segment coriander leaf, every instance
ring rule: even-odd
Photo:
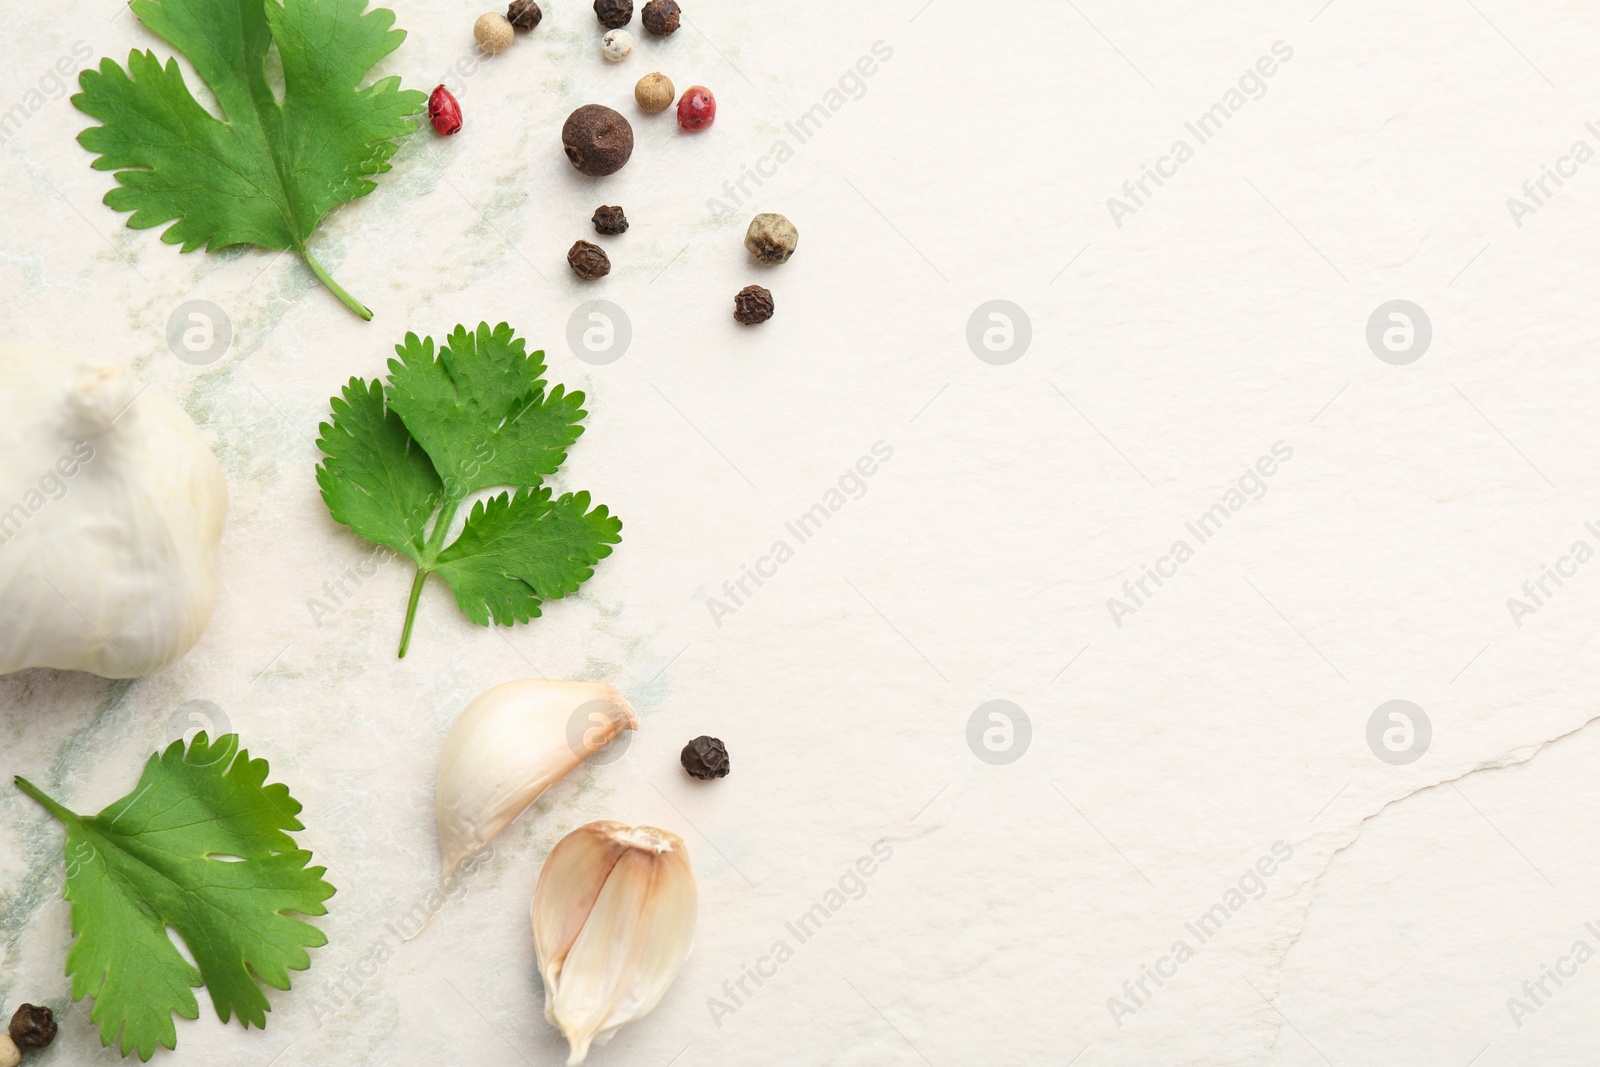
[[[481,323],[474,332],[458,325],[440,350],[431,339],[408,334],[391,362],[388,388],[353,378],[331,403],[334,419],[323,426],[318,444],[325,456],[316,476],[333,517],[367,539],[404,551],[417,565],[401,636],[399,655],[405,657],[427,575],[439,573],[451,587],[461,610],[479,625],[522,623],[539,616],[542,602],[575,592],[620,540],[621,522],[602,505],[591,508],[588,492],[569,493],[557,498],[541,481],[556,471],[581,432],[583,394],[545,385],[543,352],[530,354],[509,326]],[[501,486],[512,490],[476,504],[454,542],[446,545],[456,513],[472,494]]]
[[[186,748],[181,740],[149,758],[136,791],[91,818],[72,813],[19,776],[15,784],[62,822],[66,832],[67,890],[76,940],[65,961],[74,998],[94,997],[91,1020],[99,1024],[102,1041],[148,1061],[158,1045],[176,1048],[173,1014],[195,1019],[199,1010],[191,989],[203,983],[222,1022],[237,1014],[243,1026],[264,1027],[269,1004],[258,982],[286,991],[290,986],[289,970],[305,970],[311,962],[305,949],[327,943],[320,930],[289,915],[321,916],[335,889],[322,879],[324,867],[307,867],[312,854],[297,849],[288,832],[304,829],[296,817],[301,808],[282,784],[265,784],[269,765],[241,750],[236,734],[210,741],[202,731]],[[167,937],[169,926],[181,937],[199,968],[190,965]]]
[[[74,105],[103,124],[83,130],[78,141],[96,157],[94,168],[115,171],[118,184],[104,199],[113,209],[133,212],[128,225],[139,230],[172,222],[162,237],[185,252],[247,244],[299,254],[318,278],[362,319],[372,313],[335,283],[307,249],[311,235],[330,210],[376,189],[369,176],[388,171],[396,139],[410,132],[426,98],[421,92],[401,90],[399,77],[388,77],[362,89],[360,80],[406,38],[387,9],[366,10],[364,0],[134,0],[130,6],[143,24],[190,60],[224,115],[218,120],[194,99],[175,60],[163,63],[151,52],[131,51],[126,71],[109,58],[82,74]],[[267,79],[268,52],[275,43],[285,85],[280,101]]]
[[[501,486],[534,486],[561,467],[568,449],[583,432],[578,423],[585,417],[582,392],[567,393],[560,384],[545,392],[543,352],[526,353],[526,344],[503,322],[492,330],[483,322],[474,333],[458,326],[435,357],[433,341],[409,333],[389,366],[388,402],[400,414],[408,430],[426,450],[455,496]]]
[[[476,504],[458,539],[441,553],[435,570],[450,584],[461,610],[480,625],[522,623],[540,614],[540,601],[575,592],[620,540],[621,524],[603,504],[589,511],[590,497],[586,491],[552,500],[552,490],[541,488],[512,495],[504,494]]]
[[[401,551],[418,563],[422,562],[427,521],[440,504],[443,486],[426,452],[412,439],[396,411],[386,409],[381,384],[352,378],[332,404],[333,422],[321,424],[318,446],[329,458],[317,469],[317,480],[332,516],[366,539]]]

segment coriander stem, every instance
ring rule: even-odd
[[[31,783],[21,776],[15,776],[14,781],[19,790],[36,801],[60,821],[65,822],[78,820],[76,814],[67,809],[46,795]]]
[[[430,567],[438,555],[460,503],[458,499],[447,499],[427,540],[424,551]],[[421,594],[430,569],[419,564],[418,571],[412,586],[398,654],[398,658],[404,658],[408,649]]]
[[[373,316],[372,311],[357,300],[333,279],[308,250],[302,249],[298,252],[319,281],[362,319],[370,321]]]
[[[397,658],[404,658],[408,650],[418,605],[428,572],[419,568],[412,586]]]

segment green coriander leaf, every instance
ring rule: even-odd
[[[426,524],[441,502],[443,486],[426,452],[412,439],[396,411],[386,409],[381,384],[352,378],[340,396],[332,399],[333,422],[321,424],[318,446],[328,457],[317,471],[317,480],[332,516],[366,539],[399,550],[420,564],[424,560]]]
[[[388,387],[354,378],[332,402],[333,420],[322,426],[318,444],[325,456],[316,476],[332,516],[365,538],[403,551],[417,563],[398,652],[405,657],[427,576],[438,572],[451,587],[461,610],[479,625],[523,623],[539,615],[542,602],[575,592],[620,540],[621,522],[602,505],[591,508],[588,492],[570,493],[557,498],[541,481],[558,469],[581,430],[583,394],[545,384],[543,352],[527,353],[525,343],[504,323],[492,329],[484,322],[471,332],[458,325],[441,349],[430,339],[408,334],[391,363]],[[457,511],[475,493],[503,486],[512,490],[476,504],[454,542],[446,545]]]
[[[411,132],[425,101],[424,93],[400,90],[399,77],[386,77],[363,89],[361,80],[406,38],[387,9],[366,10],[364,0],[134,0],[130,4],[141,23],[187,57],[215,98],[223,118],[216,118],[194,99],[174,59],[163,65],[152,52],[131,51],[126,71],[110,59],[82,73],[74,105],[103,124],[82,131],[78,141],[97,156],[94,168],[115,171],[118,184],[104,199],[113,209],[132,212],[130,227],[145,228],[171,223],[162,238],[187,252],[246,244],[298,253],[323,283],[363,319],[372,313],[335,283],[307,249],[312,234],[331,209],[375,190],[370,177],[388,170],[399,137]],[[285,85],[280,101],[267,79],[268,53],[275,43]]]
[[[450,584],[462,611],[479,624],[524,622],[539,615],[541,600],[558,598],[575,591],[620,540],[621,523],[602,505],[589,510],[590,498],[586,491],[553,499],[551,489],[541,488],[512,495],[504,494],[476,504],[458,539],[441,553],[435,570]]]
[[[409,333],[389,366],[388,401],[411,433],[430,455],[453,495],[460,497],[487,488],[534,486],[558,469],[583,429],[578,424],[584,417],[582,392],[567,393],[561,384],[546,392],[543,352],[527,353],[525,344],[505,322],[492,329],[482,322],[474,333],[458,326],[435,357],[433,341]]]
[[[309,967],[307,948],[327,943],[320,930],[289,915],[321,916],[335,889],[322,879],[324,867],[307,867],[312,854],[297,849],[288,832],[304,829],[296,817],[301,808],[282,784],[265,784],[269,765],[239,749],[239,737],[230,734],[211,742],[202,731],[186,748],[180,740],[148,760],[136,791],[91,818],[72,813],[19,776],[15,784],[62,822],[66,832],[67,891],[76,941],[66,961],[74,998],[94,997],[91,1020],[98,1023],[103,1042],[148,1061],[158,1045],[176,1048],[173,1014],[195,1019],[199,1010],[191,989],[203,983],[222,1022],[236,1014],[244,1026],[264,1027],[268,1003],[259,983],[283,990],[290,988],[289,972]],[[169,926],[183,940],[199,969],[183,958],[167,935]]]

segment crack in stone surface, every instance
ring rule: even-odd
[[[1416,796],[1456,784],[1476,774],[1525,765],[1545,749],[1584,731],[1600,719],[1600,715],[1593,715],[1572,728],[1547,739],[1519,746],[1494,759],[1481,762],[1457,775],[1418,787],[1387,801],[1352,825],[1343,829],[1314,832],[1302,839],[1302,843],[1330,836],[1348,838],[1329,852],[1316,873],[1297,886],[1292,899],[1304,898],[1304,903],[1277,927],[1264,965],[1256,972],[1264,981],[1251,980],[1271,1017],[1268,1022],[1272,1038],[1253,1062],[1266,1064],[1282,1036],[1284,1019],[1277,1006],[1282,967],[1307,927],[1316,892],[1340,854],[1359,842],[1366,826],[1392,808]]]

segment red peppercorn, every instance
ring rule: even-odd
[[[677,111],[679,124],[682,129],[692,132],[700,131],[712,125],[716,114],[716,101],[710,90],[702,86],[690,86],[679,100]]]
[[[458,132],[462,127],[462,118],[459,104],[452,94],[441,83],[431,94],[428,104],[428,114],[435,131],[442,136],[449,136]]]

